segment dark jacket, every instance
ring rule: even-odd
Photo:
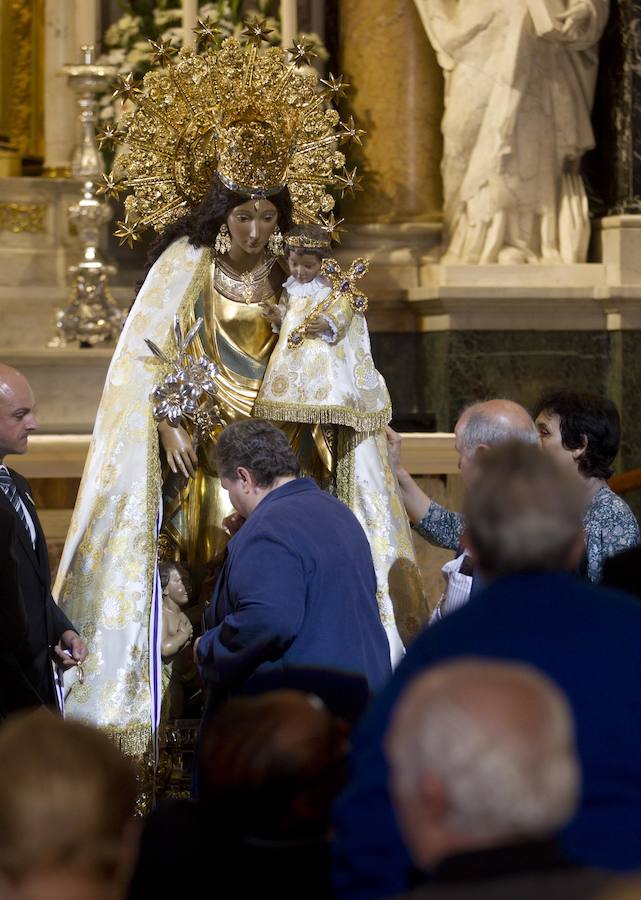
[[[638,601],[624,594],[592,586],[567,574],[535,573],[502,578],[470,600],[466,606],[419,634],[382,694],[373,703],[353,737],[352,777],[335,810],[336,839],[334,878],[338,898],[375,898],[405,890],[411,865],[397,826],[388,793],[388,769],[381,744],[396,700],[411,679],[434,664],[461,656],[491,657],[529,663],[546,673],[565,691],[574,713],[578,751],[583,771],[583,792],[579,811],[561,836],[563,851],[572,860],[587,866],[620,870],[641,868],[641,843],[639,836],[641,805],[641,605]]]
[[[43,701],[36,688],[36,678],[29,651],[27,618],[20,590],[17,565],[13,549],[16,526],[16,517],[0,505],[0,719],[18,710],[42,705]]]
[[[207,631],[197,646],[202,675],[209,686],[235,690],[256,673],[299,667],[330,669],[364,675],[372,691],[380,690],[391,671],[388,641],[380,620],[376,596],[376,579],[368,539],[354,514],[342,503],[319,489],[312,479],[300,478],[285,484],[266,495],[237,534],[229,542],[226,557],[206,615]]]
[[[0,507],[11,515],[15,522],[13,548],[17,569],[18,578],[27,624],[27,646],[37,693],[48,706],[56,707],[56,699],[51,656],[52,649],[65,630],[73,629],[73,625],[55,602],[51,594],[50,573],[46,542],[30,492],[29,483],[15,471],[9,470],[17,487],[19,494],[30,514],[36,531],[36,548],[32,546],[31,538],[4,492],[0,490]]]
[[[397,896],[394,900],[542,900],[585,900],[603,896],[606,886],[615,884],[615,877],[603,871],[577,867],[567,863],[553,841],[534,841],[483,849],[479,851],[463,853],[447,858],[431,873],[426,883],[405,894]]]

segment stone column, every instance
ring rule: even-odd
[[[75,102],[62,70],[63,65],[80,60],[80,50],[76,40],[75,5],[67,0],[46,0],[45,13],[45,157],[44,174],[50,177],[68,177],[70,173],[70,162],[77,131]]]
[[[641,0],[611,0],[610,18],[601,41],[599,51],[599,72],[596,89],[593,119],[597,148],[586,157],[585,164],[595,211],[602,215],[641,213],[641,45],[638,37],[641,26]]]
[[[641,0],[611,0],[610,17],[599,48],[600,66],[596,89],[593,121],[596,143],[595,149],[585,157],[584,166],[595,224],[592,252],[593,258],[607,263],[615,284],[641,284],[641,45],[638,38],[641,27]]]
[[[340,49],[342,72],[351,86],[348,96],[348,106],[359,126],[368,131],[362,148],[353,145],[348,148],[348,163],[357,164],[365,176],[363,192],[359,192],[354,203],[346,203],[344,208],[349,220],[356,223],[424,223],[440,219],[442,207],[442,187],[439,168],[442,152],[440,125],[443,108],[443,79],[433,51],[412,0],[342,0],[340,7]]]

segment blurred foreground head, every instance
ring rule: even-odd
[[[549,836],[569,821],[578,801],[579,774],[570,709],[561,692],[549,679],[528,666],[471,659],[440,664],[412,682],[398,702],[386,739],[386,750],[390,763],[393,802],[410,853],[418,867],[428,870],[452,854]]]
[[[577,568],[584,550],[583,523],[584,498],[579,484],[548,455],[543,453],[535,446],[513,441],[499,447],[487,449],[478,460],[474,479],[467,491],[464,506],[467,540],[476,562],[485,577],[491,579],[506,575],[532,571],[555,571]]]
[[[16,716],[0,728],[0,896],[7,900],[120,900],[125,894],[137,843],[137,827],[133,824],[136,796],[136,781],[133,767],[101,732],[76,722],[66,721],[45,711]]]
[[[317,697],[293,690],[280,690],[253,697],[241,697],[230,700],[212,721],[203,741],[201,761],[201,793],[203,801],[214,805],[216,813],[232,833],[272,839],[282,839],[324,836],[328,830],[331,805],[344,783],[349,727],[331,714]]]

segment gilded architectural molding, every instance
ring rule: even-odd
[[[15,234],[22,233],[41,233],[46,231],[45,218],[48,204],[42,203],[30,203],[0,202],[0,231],[7,231]]]
[[[43,153],[44,136],[43,131],[43,58],[44,54],[42,24],[44,17],[44,0],[6,0],[7,14],[3,36],[2,54],[9,62],[9,73],[4,66],[4,77],[8,77],[10,90],[6,92],[8,112],[7,119],[12,143],[23,157],[41,157]]]

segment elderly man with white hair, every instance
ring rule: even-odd
[[[477,462],[480,471],[467,492],[464,507],[468,542],[474,563],[487,587],[472,598],[461,610],[419,634],[382,693],[375,699],[354,735],[350,782],[335,806],[335,852],[334,883],[338,900],[376,898],[402,892],[410,883],[412,864],[398,827],[389,796],[389,771],[382,744],[397,699],[412,678],[440,663],[465,656],[500,659],[530,664],[548,675],[566,693],[574,716],[578,750],[583,772],[583,789],[577,813],[559,835],[565,856],[583,866],[619,870],[641,870],[641,816],[641,689],[641,605],[633,598],[586,583],[572,575],[583,551],[583,499],[574,479],[538,448],[517,443],[486,450]]]
[[[460,545],[465,521],[461,513],[448,510],[426,495],[401,463],[401,436],[388,426],[386,430],[390,463],[396,472],[403,501],[410,521],[417,532],[428,541],[440,547],[457,551],[457,556],[442,567],[445,588],[430,620],[432,624],[464,605],[481,585],[473,570],[469,553]],[[466,489],[474,479],[478,460],[486,449],[512,441],[534,445],[538,444],[538,434],[531,416],[523,406],[510,400],[499,398],[473,404],[463,410],[455,426],[455,448],[459,457],[458,467]]]
[[[569,865],[551,836],[571,818],[578,801],[580,777],[570,707],[559,689],[547,678],[529,666],[472,658],[438,665],[411,683],[398,702],[385,742],[389,762],[392,799],[405,841],[418,870],[429,873],[429,883],[405,895],[412,898],[492,896],[493,900],[523,898],[525,889],[533,897],[560,898],[593,896],[608,878],[604,873]]]

